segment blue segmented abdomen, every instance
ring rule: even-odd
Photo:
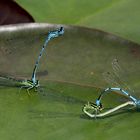
[[[45,47],[47,47],[48,42],[52,39],[60,36],[64,34],[64,28],[62,27],[60,27],[60,29],[52,31],[49,32],[46,40],[45,41],[45,42],[41,50],[37,60],[36,62],[33,70],[31,79],[34,84],[36,83],[36,73],[39,63],[40,60],[44,51]]]
[[[119,91],[123,94],[122,95],[128,96],[128,98],[129,98],[135,102],[136,104],[137,100],[137,99],[132,96],[126,91],[120,88],[109,88],[113,91]]]
[[[112,87],[114,88],[107,88],[101,93],[96,101],[96,105],[100,105],[102,96],[107,92],[110,91],[117,91],[121,92],[122,95],[126,96],[130,99],[137,104],[139,104],[140,107],[140,101],[135,98],[126,91],[120,88]]]

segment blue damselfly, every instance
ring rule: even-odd
[[[121,79],[121,75],[123,75],[123,70],[119,64],[117,59],[114,59],[112,62],[112,64],[113,74],[109,72],[104,72],[103,75],[104,79],[114,87],[108,87],[103,90],[100,94],[96,101],[96,103],[89,103],[84,106],[83,110],[88,116],[93,117],[102,117],[114,112],[120,109],[129,105],[131,105],[136,108],[139,108],[140,106],[140,100],[133,96],[133,92],[135,91],[131,90],[131,89],[125,81]],[[101,100],[105,94],[110,93],[110,92],[113,93],[119,93],[119,94],[128,98],[128,101],[118,106],[103,113],[101,113],[101,110],[103,110],[103,106],[102,105]],[[90,110],[94,110],[94,112],[92,115],[89,111],[88,113],[89,108]],[[116,86],[113,86],[114,85]]]
[[[36,74],[39,64],[39,62],[41,58],[44,51],[48,44],[48,42],[54,38],[58,37],[64,34],[64,28],[62,27],[58,28],[60,29],[54,30],[49,32],[46,39],[44,44],[43,45],[37,60],[34,67],[31,78],[31,80],[25,80],[27,79],[20,80],[22,79],[18,80],[16,78],[5,76],[0,75],[0,78],[7,79],[11,81],[15,81],[16,82],[19,87],[20,85],[20,89],[25,88],[27,91],[29,95],[29,90],[34,89],[36,89],[40,86],[39,81],[40,80],[36,80]]]

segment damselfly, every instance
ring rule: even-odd
[[[85,114],[86,114],[91,117],[102,117],[114,112],[120,109],[129,105],[132,105],[133,107],[140,108],[140,100],[132,96],[130,93],[134,93],[133,92],[130,88],[125,82],[121,80],[120,73],[124,72],[123,71],[119,64],[117,59],[114,59],[112,63],[112,67],[114,72],[114,75],[109,72],[107,72],[103,73],[103,75],[106,81],[109,83],[116,85],[115,87],[111,87],[107,88],[101,92],[94,105],[94,106],[90,103],[89,105],[89,103],[85,105],[83,110]],[[118,106],[103,113],[99,113],[101,112],[101,109],[103,109],[102,105],[101,100],[105,94],[109,93],[110,92],[115,93],[119,93],[124,96],[125,96],[130,100],[120,105],[118,105]],[[87,111],[90,109],[94,110],[95,113],[91,113]],[[115,77],[119,80],[120,84],[115,79]],[[122,86],[123,84],[123,88],[121,88]]]
[[[49,32],[45,41],[45,43],[44,43],[39,55],[34,67],[32,74],[31,80],[18,80],[14,78],[0,75],[0,78],[7,79],[13,81],[14,81],[18,84],[17,85],[21,87],[20,89],[24,88],[27,89],[28,94],[29,94],[29,90],[33,89],[37,89],[40,85],[39,84],[39,80],[36,80],[36,72],[38,68],[40,59],[41,58],[44,51],[45,47],[47,47],[49,41],[54,38],[58,37],[64,34],[64,28],[62,27],[59,28],[61,29],[54,30]]]
[[[39,82],[40,81],[36,80],[36,72],[39,65],[40,58],[41,58],[44,51],[45,47],[47,47],[48,42],[52,39],[60,36],[64,34],[64,28],[62,27],[60,27],[60,29],[52,31],[49,32],[46,40],[45,41],[45,42],[41,50],[38,58],[35,64],[32,74],[31,81],[30,79],[28,84],[28,81],[25,86],[28,85],[26,86],[30,85],[28,89],[30,90],[31,89],[35,87],[38,87],[39,86]]]

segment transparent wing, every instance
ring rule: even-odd
[[[110,88],[110,86],[113,87],[121,87],[121,83],[120,85],[118,81],[117,83],[117,81],[114,74],[109,72],[105,72],[101,75],[103,75],[103,77],[105,80],[109,85]]]
[[[112,62],[112,66],[113,72],[115,76],[113,77],[117,77],[114,79],[117,79],[118,84],[119,82],[120,87],[130,92],[130,93],[134,93],[134,89],[133,91],[131,87],[130,89],[130,87],[127,83],[128,79],[127,76],[128,78],[127,71],[120,66],[119,63],[118,59],[114,59]]]
[[[118,77],[120,79],[122,80],[120,81],[126,81],[124,79],[127,75],[127,71],[126,73],[125,69],[122,68],[119,64],[118,59],[114,59],[112,62],[112,67],[113,71],[117,78]]]
[[[86,103],[86,101],[82,100],[72,96],[69,96],[64,93],[62,94],[60,90],[59,92],[59,90],[48,87],[47,88],[40,86],[40,88],[39,86],[37,90],[39,94],[39,96],[40,94],[42,98],[46,98],[45,97],[49,100],[53,101],[64,102],[70,104],[78,104],[82,105]],[[20,87],[18,86],[19,84],[17,83],[23,79],[17,79],[14,77],[15,78],[6,76],[0,74],[0,87]]]
[[[15,87],[17,85],[18,81],[19,80],[13,79],[15,78],[8,77],[4,75],[1,75],[0,73],[0,86],[13,87]]]

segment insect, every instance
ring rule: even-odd
[[[49,32],[46,40],[41,50],[37,60],[34,67],[32,74],[31,80],[29,80],[23,83],[25,83],[25,89],[27,85],[28,89],[28,90],[33,89],[31,88],[38,87],[39,86],[39,82],[40,81],[36,80],[36,72],[38,68],[40,59],[41,58],[44,51],[45,47],[47,47],[48,42],[52,39],[60,36],[64,34],[64,28],[62,27],[60,27],[60,29],[52,31]]]
[[[83,112],[84,110],[84,113],[91,117],[102,117],[114,112],[120,109],[129,105],[134,106],[132,107],[140,108],[140,100],[135,97],[134,98],[131,94],[130,95],[131,91],[133,92],[127,84],[123,81],[122,81],[120,76],[119,73],[123,71],[120,66],[117,59],[114,59],[112,63],[112,67],[115,75],[121,83],[121,85],[116,82],[116,79],[115,81],[113,74],[112,76],[110,72],[103,73],[103,75],[105,79],[108,83],[113,83],[113,84],[118,86],[114,87],[111,87],[107,88],[101,92],[94,105],[94,107],[91,103],[89,104],[85,105]],[[110,93],[110,92],[115,93],[115,92],[119,93],[124,96],[125,96],[130,100],[120,105],[118,105],[118,106],[103,113],[100,113],[103,108],[101,102],[101,100],[105,94]],[[88,108],[89,109],[92,108],[93,110],[97,110],[95,112],[95,114],[92,114],[88,112]],[[125,89],[121,88],[120,88],[122,84],[124,85]]]
[[[83,110],[84,113],[90,117],[94,118],[92,117],[96,118],[96,115],[98,117],[97,113],[98,115],[103,109],[103,107],[101,103],[99,104],[101,105],[98,105],[92,102],[88,102],[88,103],[84,105]]]
[[[38,68],[39,64],[39,62],[45,49],[45,47],[47,47],[49,41],[53,39],[54,38],[58,37],[64,34],[64,28],[62,27],[59,28],[61,29],[54,30],[49,32],[45,41],[45,43],[44,43],[39,55],[34,67],[32,74],[31,80],[18,80],[14,78],[10,77],[4,76],[1,75],[0,77],[4,79],[7,79],[13,81],[17,83],[17,85],[21,87],[20,90],[23,88],[25,88],[27,91],[29,95],[29,90],[34,89],[36,89],[40,86],[39,81],[40,80],[36,80],[36,72]]]
[[[83,109],[83,112],[87,115],[92,118],[97,118],[104,117],[116,111],[129,105],[134,106],[132,107],[136,107],[136,104],[132,101],[128,101],[120,105],[118,105],[118,106],[108,110],[102,113],[101,111],[104,109],[100,109],[99,106],[96,105],[92,107],[92,104],[86,104]],[[90,109],[94,110],[93,111],[93,113],[90,113],[89,110]]]

